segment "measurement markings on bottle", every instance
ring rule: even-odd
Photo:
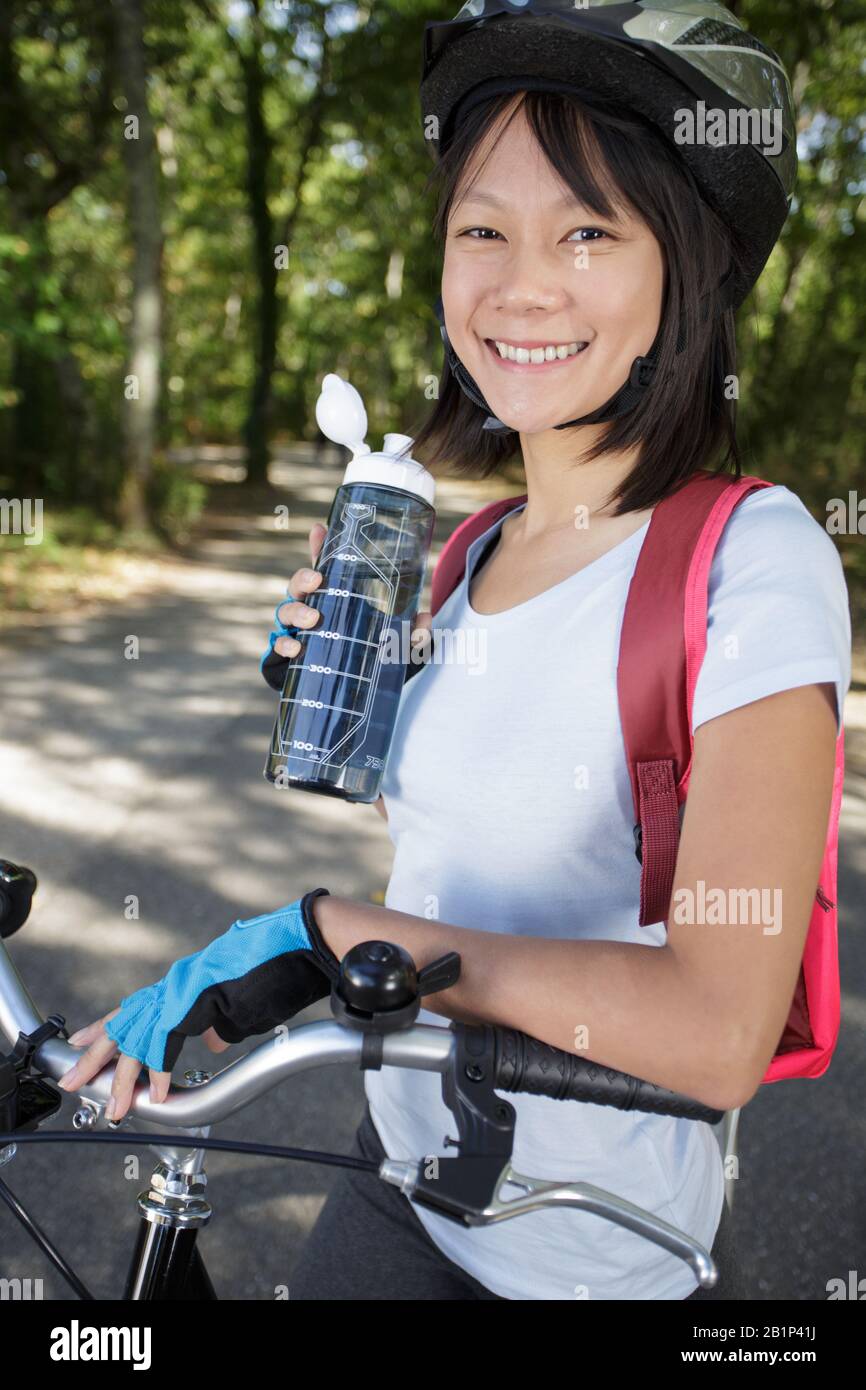
[[[349,643],[368,646],[378,649],[382,642],[373,642],[331,630],[322,631],[317,629],[301,630],[303,636],[314,638],[322,638],[343,641]]]
[[[281,703],[284,704],[296,703],[304,707],[319,709],[327,709],[352,715],[357,715],[357,709],[341,707],[314,700],[309,698],[287,697],[283,697]]]
[[[340,676],[345,676],[350,679],[370,682],[373,678],[369,676],[364,676],[352,671],[338,669],[314,664],[296,663],[291,663],[286,670],[296,669],[301,670],[306,669],[318,674],[322,674]]]
[[[316,591],[324,596],[342,597],[349,598],[368,599],[369,595],[361,591],[356,591],[348,589],[334,588],[329,587],[324,590]]]

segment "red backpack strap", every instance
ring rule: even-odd
[[[431,611],[434,615],[461,581],[465,572],[466,554],[471,543],[508,512],[527,500],[527,494],[518,497],[504,499],[488,504],[461,522],[446,542],[439,555],[432,578]]]
[[[667,920],[679,844],[680,810],[687,789],[692,757],[691,710],[697,678],[706,649],[709,572],[715,550],[731,511],[748,493],[771,484],[750,476],[737,480],[701,470],[655,507],[629,589],[621,632],[617,678],[620,716],[634,802],[636,852],[642,866],[639,925]]]

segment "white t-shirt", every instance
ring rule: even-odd
[[[628,587],[649,523],[595,561],[536,597],[494,615],[479,615],[469,606],[465,577],[433,619],[437,635],[433,661],[405,684],[382,788],[395,855],[385,906],[460,926],[527,936],[621,940],[663,946],[665,925],[638,926],[640,868],[634,853],[632,799],[615,691],[618,645]],[[818,682],[835,682],[839,713],[850,681],[851,632],[846,586],[835,544],[792,492],[780,485],[751,495],[734,509],[710,569],[708,651],[697,682],[693,726],[782,689]],[[594,1183],[651,1211],[711,1248],[723,1204],[723,1168],[715,1132],[705,1123],[519,1094],[508,1096],[517,1112],[513,1161],[517,1170],[535,1177]],[[538,1211],[489,1228],[466,1229],[416,1204],[414,1208],[435,1244],[452,1260],[497,1294],[519,1300],[569,1300],[583,1287],[594,1300],[684,1299],[697,1285],[688,1265],[662,1248],[598,1216],[571,1209]],[[442,1140],[456,1131],[436,1074],[385,1068],[364,1078],[374,1124],[389,1157],[453,1156]],[[498,521],[468,547],[467,576],[499,525]],[[423,1009],[418,1021],[443,1026],[443,1019]]]

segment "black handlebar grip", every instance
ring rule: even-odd
[[[495,1089],[512,1093],[523,1092],[561,1100],[569,1099],[610,1106],[623,1110],[636,1110],[717,1124],[726,1112],[713,1109],[692,1099],[622,1072],[565,1052],[515,1030],[496,1027],[495,1032]]]

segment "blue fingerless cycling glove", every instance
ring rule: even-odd
[[[261,660],[260,669],[263,676],[269,686],[281,693],[284,685],[288,664],[291,659],[274,651],[274,643],[280,636],[293,635],[298,631],[297,627],[284,625],[278,617],[279,609],[286,603],[295,601],[292,595],[288,593],[276,607],[274,615],[275,628],[271,631],[267,648]]]
[[[119,1013],[105,1024],[105,1033],[116,1042],[120,1051],[159,1071],[171,1071],[187,1037],[200,1034],[212,1026],[223,1041],[235,1044],[252,1035],[269,1031],[312,1003],[327,996],[340,965],[322,937],[310,907],[314,899],[329,892],[319,887],[286,907],[248,920],[239,920],[204,949],[175,962],[163,978],[123,999]]]

